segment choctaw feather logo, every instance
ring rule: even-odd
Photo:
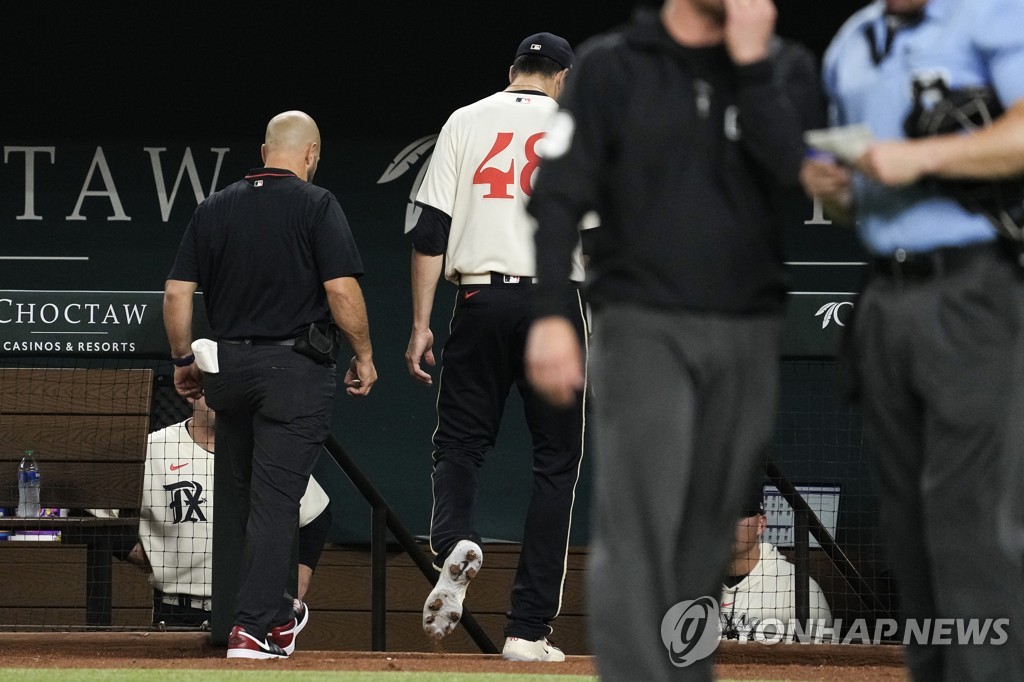
[[[424,162],[419,169],[410,192],[406,209],[405,226],[405,232],[411,231],[417,222],[421,209],[415,205],[415,199],[423,179],[430,157],[428,153],[436,142],[438,135],[434,134],[418,139],[407,146],[396,155],[380,178],[378,179],[377,184],[383,184],[391,182],[401,177],[413,167],[421,158],[425,156]]]
[[[822,324],[822,329],[826,328],[832,320],[839,326],[846,326],[844,322],[839,319],[839,312],[843,306],[849,306],[853,308],[854,304],[848,300],[841,302],[830,302],[821,307],[815,314],[816,317],[823,315]]]

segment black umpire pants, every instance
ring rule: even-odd
[[[522,549],[511,595],[510,619],[504,634],[532,641],[551,634],[549,623],[560,611],[572,512],[583,447],[584,402],[582,395],[571,409],[553,409],[532,391],[524,376],[523,353],[531,316],[532,284],[460,286],[449,338],[444,348],[437,406],[438,424],[434,437],[433,506],[430,539],[438,567],[462,538],[481,542],[473,524],[480,470],[485,454],[494,447],[509,389],[515,385],[523,400],[526,422],[532,437],[534,480],[523,533]],[[565,311],[575,325],[581,341],[585,341],[585,322],[582,301],[577,291],[574,310]]]
[[[322,446],[329,433],[335,387],[335,370],[294,352],[291,347],[219,343],[218,350],[220,373],[205,375],[204,385],[208,406],[216,412],[216,457],[229,459],[238,493],[241,527],[222,521],[217,504],[214,542],[225,534],[244,532],[245,538],[234,621],[257,639],[292,618],[292,598],[287,589],[299,516],[299,505]]]
[[[1024,680],[1024,278],[1009,256],[993,244],[932,252],[906,264],[882,263],[858,300],[849,357],[859,379],[874,476],[879,493],[880,519],[887,542],[889,560],[899,585],[904,619],[1009,619],[1004,644],[931,644],[912,639],[906,655],[914,680]]]

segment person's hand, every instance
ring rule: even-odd
[[[203,396],[203,376],[196,363],[183,367],[174,366],[174,385],[176,390],[183,398],[195,400]]]
[[[866,176],[888,186],[903,186],[915,183],[927,174],[927,150],[921,141],[895,141],[891,142],[878,142],[870,145],[866,152],[856,160],[855,167]]]
[[[344,378],[344,383],[348,395],[358,397],[364,397],[369,394],[378,377],[372,359],[361,360],[354,356],[351,360]]]
[[[816,154],[805,159],[801,167],[800,180],[805,191],[808,196],[839,205],[846,205],[850,204],[852,173],[848,168],[837,163],[833,157],[823,154]]]
[[[763,60],[767,57],[769,42],[774,32],[777,12],[772,0],[725,0],[725,27],[724,42],[729,55],[735,64],[744,65]]]
[[[527,379],[537,393],[553,405],[559,407],[569,407],[575,402],[577,392],[583,390],[585,381],[580,346],[575,330],[568,319],[560,316],[550,316],[537,319],[532,325],[528,333],[525,352],[525,366]]]
[[[152,573],[152,569],[150,563],[142,545],[137,542],[127,556],[126,560],[137,567],[144,572],[148,573]]]
[[[421,330],[414,329],[411,335],[405,355],[406,362],[410,376],[427,385],[432,385],[432,377],[421,366],[421,362],[433,368],[436,363],[432,350],[433,342],[433,335],[431,330],[428,328]]]

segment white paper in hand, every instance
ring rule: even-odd
[[[840,161],[845,163],[852,164],[865,152],[874,138],[869,128],[862,124],[805,131],[804,140],[807,145],[818,151],[830,154]]]
[[[219,372],[218,349],[217,343],[210,339],[202,338],[194,341],[191,345],[192,351],[195,356],[197,365],[202,372],[211,374]]]

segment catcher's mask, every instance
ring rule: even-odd
[[[909,139],[959,132],[970,132],[989,125],[1003,113],[1003,107],[991,86],[951,89],[941,76],[917,76],[913,81],[914,104],[904,123],[904,130]],[[938,192],[955,199],[968,211],[981,214],[988,218],[1000,234],[1015,241],[1024,241],[1024,176],[1007,180],[955,180],[932,178],[927,180]]]

